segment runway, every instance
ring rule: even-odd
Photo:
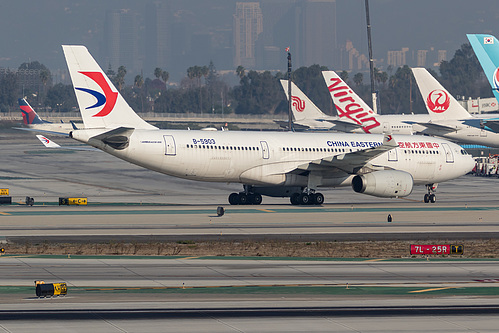
[[[272,258],[221,258],[104,256],[86,257],[52,257],[19,255],[0,257],[0,331],[21,332],[38,330],[42,319],[45,331],[139,332],[304,332],[317,331],[340,332],[469,332],[496,332],[499,300],[496,284],[499,274],[495,260],[417,259],[367,261],[363,259],[342,261],[327,257],[319,260]],[[27,195],[36,199],[33,207],[20,205],[0,206],[0,242],[105,242],[110,240],[127,241],[227,240],[231,241],[272,239],[296,241],[321,241],[441,239],[491,239],[499,237],[497,180],[467,176],[439,185],[436,204],[422,204],[424,188],[418,187],[406,199],[385,199],[356,194],[349,188],[323,190],[327,203],[321,207],[292,207],[285,198],[265,198],[262,206],[230,207],[227,203],[228,193],[240,190],[240,185],[193,182],[170,177],[139,168],[103,153],[93,152],[54,152],[45,150],[31,134],[1,132],[2,166],[0,170],[0,188],[8,188],[15,202],[22,202]],[[35,299],[33,282],[36,278],[49,282],[68,281],[69,293],[65,298]],[[58,197],[87,196],[90,204],[86,207],[58,207]],[[215,212],[218,205],[226,208],[225,214],[219,217]],[[75,144],[71,140],[61,139],[60,144]],[[387,214],[393,215],[393,222],[387,222]]]
[[[302,332],[319,331],[342,332],[399,332],[404,330],[414,332],[463,332],[467,331],[492,332],[497,328],[499,268],[496,261],[471,261],[447,260],[435,262],[393,261],[280,260],[245,258],[239,260],[180,258],[135,259],[123,257],[113,258],[66,259],[60,258],[34,258],[20,256],[0,258],[1,277],[0,328],[8,332],[23,332],[35,329],[42,321],[44,330],[57,331],[132,332],[137,331],[160,332],[177,332],[182,329],[191,332]],[[41,299],[34,297],[33,279],[43,279],[47,282],[65,281],[68,285],[68,295],[64,297]]]

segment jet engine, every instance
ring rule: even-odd
[[[370,173],[355,176],[352,180],[352,187],[355,192],[380,197],[402,197],[407,196],[412,192],[413,186],[413,179],[412,175],[404,171],[390,170],[386,170],[382,171],[377,171]]]

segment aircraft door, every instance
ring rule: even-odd
[[[262,150],[262,155],[263,159],[269,159],[269,150],[268,143],[265,141],[260,141],[261,146]]]
[[[453,163],[454,161],[454,157],[451,149],[447,143],[442,143],[442,145],[444,149],[446,158],[446,162],[449,163]]]
[[[388,161],[398,161],[397,148],[396,148],[389,150],[388,153]]]
[[[480,133],[480,137],[487,137],[487,130],[481,129]]]
[[[175,156],[176,154],[176,147],[174,137],[171,135],[164,135],[165,149],[165,155]]]
[[[386,122],[384,122],[383,125],[383,129],[384,133],[391,133],[391,128],[390,123]]]

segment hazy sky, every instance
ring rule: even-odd
[[[97,55],[104,27],[105,10],[112,9],[129,8],[143,13],[146,0],[1,0],[0,5],[0,67],[16,68],[23,62],[36,60],[44,64],[53,71],[66,68],[60,44],[85,44],[93,54]],[[370,0],[370,6],[374,54],[374,58],[386,58],[387,50],[399,50],[403,47],[408,47],[412,50],[434,48],[448,50],[449,60],[462,43],[467,43],[466,33],[492,33],[499,37],[499,0]],[[362,53],[367,54],[367,50],[364,0],[337,0],[337,32],[338,42],[342,43],[348,39],[353,41],[355,47]],[[236,0],[171,0],[172,6],[192,12],[194,17],[208,25],[231,25]]]

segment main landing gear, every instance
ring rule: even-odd
[[[231,205],[258,205],[262,203],[262,198],[261,194],[255,193],[250,193],[246,194],[245,192],[241,192],[239,193],[231,193],[229,196],[228,200]]]
[[[436,190],[437,186],[436,184],[427,184],[426,187],[428,194],[427,192],[424,196],[424,202],[427,203],[435,203],[436,201],[436,196],[433,192]]]
[[[315,193],[309,193],[311,194],[303,193],[295,193],[291,195],[290,200],[291,204],[296,205],[320,205],[324,203],[324,197],[322,193],[317,192]]]

